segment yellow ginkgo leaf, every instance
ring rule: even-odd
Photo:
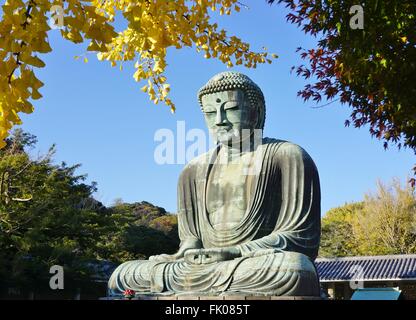
[[[43,96],[37,91],[39,90],[33,89],[32,92],[32,99],[37,100],[41,98]]]
[[[42,60],[35,56],[29,56],[27,57],[21,56],[21,61],[22,61],[26,63],[35,67],[37,67],[41,68],[45,66],[45,64]]]
[[[186,47],[195,48],[208,58],[216,58],[231,68],[234,64],[254,67],[260,63],[265,63],[270,61],[266,52],[252,52],[249,44],[219,28],[218,24],[211,22],[211,11],[218,11],[222,15],[240,11],[240,0],[194,0],[191,7],[188,1],[169,1],[163,0],[141,1],[125,0],[121,1],[111,0],[102,1],[94,0],[77,1],[68,0],[64,9],[63,27],[58,30],[62,37],[76,43],[88,42],[87,51],[97,52],[97,59],[108,61],[114,68],[119,62],[136,61],[133,78],[138,82],[147,79],[147,85],[141,88],[154,103],[165,103],[173,113],[176,105],[168,98],[170,91],[166,77],[161,75],[166,71],[167,54],[171,48],[182,49]],[[0,38],[0,147],[3,143],[13,125],[20,123],[19,112],[32,112],[33,107],[28,101],[42,98],[38,90],[44,84],[35,77],[34,69],[46,66],[40,54],[52,51],[48,39],[50,30],[48,10],[51,5],[63,1],[38,0],[30,11],[30,15],[24,14],[27,9],[27,1],[19,0],[7,0],[2,8],[2,15],[0,19],[0,34],[10,36]],[[86,54],[74,56],[75,61],[82,59],[84,63],[89,63]],[[122,17],[126,23],[118,23],[115,17]],[[116,33],[115,24],[119,29]],[[118,67],[123,70],[123,64]]]

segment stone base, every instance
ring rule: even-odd
[[[158,300],[321,300],[321,297],[305,296],[240,296],[242,295],[235,296],[229,295],[231,296],[184,296],[158,297],[154,297]],[[141,297],[136,298],[139,300]]]
[[[200,295],[196,296],[192,295],[136,295],[136,297],[130,300],[322,300],[322,297],[312,296],[258,296],[236,295],[208,296]],[[120,297],[107,297],[106,298],[102,298],[99,300],[128,300]]]

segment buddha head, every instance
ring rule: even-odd
[[[263,129],[265,120],[265,103],[263,94],[259,87],[246,75],[236,72],[223,72],[215,76],[208,81],[206,85],[201,88],[198,93],[198,97],[205,119],[208,129],[217,141],[223,144],[228,144],[238,142],[244,140],[246,135],[256,129]]]

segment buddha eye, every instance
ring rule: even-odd
[[[212,115],[212,114],[216,113],[217,110],[216,107],[210,104],[208,104],[203,107],[203,113],[208,115]]]
[[[224,108],[226,110],[235,110],[239,109],[239,104],[236,102],[229,102],[231,103],[227,103]]]

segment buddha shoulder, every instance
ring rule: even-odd
[[[295,160],[302,161],[306,163],[314,164],[312,159],[305,149],[298,145],[289,141],[277,140],[270,139],[265,142],[274,148],[273,157],[274,161],[280,162],[283,160],[290,160],[294,161]]]
[[[187,178],[188,177],[192,176],[194,177],[202,172],[204,172],[211,158],[212,153],[212,149],[207,152],[197,156],[189,161],[185,166],[180,175],[179,180],[182,180]]]

